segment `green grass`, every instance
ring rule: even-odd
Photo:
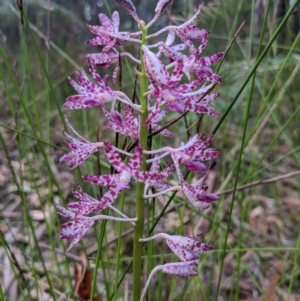
[[[198,132],[215,133],[213,146],[222,152],[208,178],[208,185],[215,191],[232,189],[231,193],[221,194],[218,202],[205,211],[199,212],[189,206],[181,195],[147,202],[145,231],[189,235],[208,229],[203,241],[214,246],[214,251],[201,256],[198,278],[182,279],[162,274],[152,281],[148,296],[149,300],[246,300],[254,297],[267,300],[295,300],[300,300],[299,235],[299,175],[254,185],[248,188],[236,190],[242,185],[286,175],[299,170],[300,160],[299,102],[300,62],[300,34],[292,30],[291,10],[280,19],[272,18],[275,10],[271,1],[268,19],[264,14],[257,27],[255,1],[212,1],[203,8],[198,25],[211,31],[210,41],[205,51],[205,56],[223,50],[233,41],[219,72],[224,82],[215,88],[222,96],[212,105],[222,113],[217,119],[205,115],[198,124],[198,116],[191,113],[171,127],[177,138],[165,140],[175,145]],[[65,221],[56,214],[53,202],[64,204],[72,200],[71,189],[83,173],[95,174],[100,166],[103,173],[108,172],[107,166],[95,157],[71,172],[65,164],[59,164],[59,158],[66,152],[62,130],[66,126],[62,115],[66,114],[76,130],[91,141],[107,139],[114,141],[113,135],[102,127],[103,120],[100,110],[63,111],[61,105],[73,92],[66,79],[85,64],[84,54],[98,51],[85,43],[92,37],[84,23],[96,24],[96,18],[91,21],[84,20],[81,7],[65,7],[52,3],[53,9],[47,10],[31,0],[24,4],[24,28],[21,27],[18,11],[5,5],[0,11],[0,222],[1,229],[0,244],[0,300],[79,300],[74,291],[73,272],[75,262],[80,262],[82,251],[87,258],[93,277],[93,283],[101,300],[132,300],[132,252],[133,234],[129,225],[109,222],[98,222],[85,238],[70,253],[65,256],[66,242],[59,239],[60,224]],[[154,266],[177,260],[163,242],[150,242],[144,246],[144,279]],[[179,24],[193,14],[194,6],[190,0],[183,4],[176,0],[169,18]],[[129,190],[116,203],[117,207],[132,217],[135,210],[134,194]],[[123,67],[123,89],[131,96],[133,72],[128,62]],[[95,5],[96,13],[111,13],[115,7],[105,2],[101,8]],[[102,193],[97,188],[81,183],[85,191],[97,197]],[[158,148],[164,141],[159,137],[155,137],[152,144]],[[243,21],[247,21],[235,39],[235,34]],[[130,20],[125,14],[121,13],[121,20]],[[195,175],[188,175],[189,181],[196,180]]]

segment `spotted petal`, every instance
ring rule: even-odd
[[[197,276],[198,274],[197,270],[198,262],[197,260],[193,260],[193,261],[186,262],[168,263],[162,266],[162,267],[161,271],[164,273],[171,274],[177,276],[186,277]]]
[[[105,175],[87,175],[83,176],[83,179],[90,183],[97,184],[95,185],[102,186],[108,186],[112,184],[114,182],[118,180],[119,176],[118,174],[109,174]]]
[[[73,169],[85,161],[92,153],[96,152],[99,148],[103,146],[102,142],[96,143],[92,143],[86,140],[85,141],[81,141],[69,135],[68,133],[64,132],[65,136],[69,139],[70,142],[66,142],[67,145],[71,151],[70,153],[64,155],[60,158],[60,162],[68,162],[70,167],[68,168]]]
[[[81,241],[80,240],[93,225],[96,222],[92,219],[80,218],[79,219],[73,220],[68,222],[61,225],[60,237],[61,239],[65,239],[72,240],[72,241],[67,249],[67,253],[77,242]]]
[[[214,194],[206,194],[206,188],[202,189],[202,187],[184,183],[182,186],[182,190],[190,202],[196,209],[201,210],[207,209],[210,203],[215,201],[218,200],[218,196]]]
[[[123,162],[121,158],[118,153],[114,150],[112,146],[109,142],[105,141],[104,143],[104,147],[107,158],[111,165],[119,172],[126,171],[127,169],[127,167]]]
[[[188,261],[195,260],[200,258],[199,253],[210,251],[214,248],[205,244],[197,241],[193,238],[198,236],[191,237],[187,237],[176,235],[167,235],[169,236],[165,239],[168,245],[175,254],[183,261]]]
[[[119,54],[114,52],[110,52],[108,53],[97,53],[87,54],[86,57],[88,61],[97,66],[102,66],[100,67],[106,68],[110,66],[112,64],[118,63],[119,58]]]
[[[76,217],[92,213],[93,212],[97,211],[97,206],[99,202],[99,201],[93,198],[89,195],[83,191],[78,182],[76,184],[77,186],[77,190],[73,189],[72,190],[73,195],[78,199],[80,200],[80,201],[68,203],[67,208],[71,210],[76,212],[75,218]]]
[[[142,182],[151,186],[151,185],[161,181],[167,176],[163,174],[158,172],[159,173],[153,172],[147,172],[137,171],[137,170],[132,172],[132,175],[137,181]]]
[[[149,79],[153,85],[157,85],[161,87],[163,87],[167,86],[170,78],[169,74],[166,68],[159,58],[144,45],[143,44],[142,48],[144,52],[144,61],[146,72],[149,78]]]
[[[115,101],[116,97],[116,93],[107,85],[107,76],[103,79],[98,75],[97,75],[95,70],[91,63],[89,63],[89,68],[92,72],[92,75],[96,82],[94,83],[88,79],[86,73],[82,70],[76,73],[77,79],[79,83],[78,85],[74,80],[70,79],[69,80],[71,84],[80,95],[73,95],[68,97],[63,105],[63,107],[70,109],[74,109],[89,108],[96,106],[100,106],[107,102],[111,102]]]
[[[128,188],[128,185],[124,184],[123,186],[122,184],[118,182],[113,182],[109,189],[104,195],[99,202],[98,206],[97,207],[97,211],[99,211],[99,212],[103,210],[112,204],[118,196],[121,191],[126,188]]]
[[[63,105],[64,108],[69,109],[76,109],[89,108],[103,105],[99,98],[98,98],[94,95],[91,94],[89,95],[88,96],[86,92],[86,95],[73,95],[68,97]]]
[[[141,170],[140,169],[142,165],[143,157],[143,153],[142,146],[140,145],[138,145],[135,150],[135,152],[133,156],[130,159],[128,163],[128,168],[129,168],[133,171],[137,170]]]

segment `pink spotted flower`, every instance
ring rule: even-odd
[[[211,142],[214,136],[210,136],[207,140],[204,140],[206,134],[204,134],[199,137],[196,135],[189,140],[188,143],[176,149],[172,149],[171,156],[175,164],[177,162],[183,164],[191,171],[205,171],[206,167],[199,161],[205,161],[213,159],[219,156],[220,152],[212,148],[207,148]]]
[[[166,239],[166,242],[172,251],[179,257],[181,261],[185,262],[200,259],[199,253],[207,252],[212,250],[213,248],[203,243],[199,242],[194,239],[203,236],[205,232],[203,232],[192,236],[186,237],[178,235],[169,235],[165,233],[160,233],[153,236],[142,239],[140,239],[140,242],[144,242],[152,240],[159,238],[163,238]]]
[[[131,101],[126,95],[126,94],[120,91],[115,91],[110,88],[108,84],[108,76],[106,76],[102,79],[96,71],[94,66],[91,61],[88,61],[89,70],[94,80],[94,82],[89,79],[86,73],[83,69],[80,71],[76,72],[78,83],[71,78],[68,79],[73,88],[80,94],[69,96],[66,101],[63,105],[64,108],[71,109],[76,109],[89,108],[97,106],[102,106],[108,102],[112,103],[111,108],[114,109],[114,105],[117,99],[118,100],[124,103],[137,109],[139,107],[131,103]]]
[[[95,82],[90,81],[86,73],[83,69],[80,71],[76,72],[78,83],[71,78],[69,78],[69,81],[72,86],[78,93],[77,95],[73,95],[68,97],[63,105],[64,108],[71,109],[76,109],[89,108],[102,105],[108,102],[112,102],[116,100],[117,96],[115,92],[108,86],[108,76],[105,76],[103,80],[99,75],[97,77],[95,72],[92,73]]]
[[[117,80],[117,75],[120,69],[120,63],[122,58],[126,57],[138,64],[140,64],[140,60],[139,60],[129,53],[127,52],[118,52],[115,48],[113,52],[111,52],[91,53],[86,55],[86,58],[89,64],[95,65],[99,67],[106,68],[108,68],[111,64],[115,64],[116,65],[114,70],[113,73],[112,80],[113,78],[113,83],[116,84]]]
[[[67,249],[67,253],[76,243],[78,243],[81,239],[88,231],[94,224],[98,220],[106,219],[111,220],[120,221],[133,222],[137,220],[134,218],[118,218],[105,215],[97,215],[92,217],[82,216],[76,217],[76,213],[65,208],[55,203],[58,214],[71,220],[61,225],[60,238],[70,240],[72,241]]]
[[[126,185],[119,185],[116,183],[112,183],[108,190],[102,197],[99,201],[93,198],[82,190],[77,181],[77,190],[73,189],[72,190],[73,195],[80,201],[68,203],[67,208],[77,213],[76,214],[75,217],[86,215],[95,212],[99,212],[103,210],[108,207],[114,210],[114,209],[111,205],[117,197],[120,192],[124,189],[129,187]]]
[[[184,182],[181,185],[181,190],[185,195],[191,204],[192,206],[198,210],[204,210],[208,208],[210,203],[214,202],[218,200],[218,196],[215,194],[211,193],[207,193],[208,188],[206,185],[202,185],[202,179],[201,179],[195,183],[191,184]]]
[[[95,176],[93,175],[87,175],[83,177],[88,182],[96,184],[100,186],[106,186],[114,184],[112,183],[117,183],[120,185],[127,185],[130,181],[132,177],[137,181],[142,182],[149,185],[154,184],[161,181],[165,178],[165,174],[157,172],[145,171],[140,171],[142,163],[143,153],[141,145],[137,146],[133,155],[129,160],[128,165],[125,165],[120,156],[110,143],[104,141],[104,149],[108,160],[113,168],[115,168],[118,173],[112,174]]]
[[[192,184],[189,184],[184,181],[181,173],[180,178],[180,189],[184,194],[187,198],[191,205],[198,210],[204,210],[208,208],[210,203],[214,202],[218,200],[218,196],[215,194],[211,193],[207,193],[208,188],[209,187],[203,184],[205,179],[209,172],[209,169],[207,169],[205,175],[202,177],[197,181]]]
[[[150,35],[148,38],[156,37],[164,32],[168,31],[168,35],[167,40],[172,42],[169,43],[171,44],[175,39],[175,35],[179,37],[181,40],[191,52],[195,52],[196,48],[193,44],[193,42],[197,41],[202,41],[203,37],[210,31],[203,29],[197,28],[193,23],[197,18],[201,11],[202,5],[204,4],[200,5],[197,11],[189,20],[182,24],[178,26],[168,26],[159,31],[154,34]]]
[[[66,117],[66,122],[69,127],[71,130],[79,139],[74,138],[64,131],[65,136],[68,138],[69,142],[66,141],[66,144],[71,151],[70,153],[64,155],[60,158],[60,162],[68,162],[69,164],[70,169],[73,169],[85,161],[90,155],[98,150],[98,149],[103,147],[103,143],[101,142],[94,143],[90,142],[77,133],[73,127],[71,126]]]
[[[199,47],[192,53],[188,56],[181,52],[183,50],[187,47],[183,44],[176,45],[174,46],[170,46],[166,43],[159,44],[159,53],[163,52],[164,54],[171,63],[177,62],[179,60],[183,60],[183,71],[190,80],[190,73],[192,73],[199,77],[200,77],[207,81],[214,83],[221,83],[222,81],[221,77],[214,73],[209,67],[210,66],[215,63],[223,56],[223,52],[219,52],[213,55],[209,56],[202,57],[201,54],[205,48],[208,40],[208,33],[203,36],[202,42]]]
[[[199,89],[194,91],[204,79],[204,77],[199,77],[196,79],[185,84],[178,85],[183,75],[183,69],[184,65],[182,60],[177,61],[175,68],[171,76],[164,65],[158,57],[145,46],[142,46],[144,53],[144,58],[145,68],[150,81],[153,86],[153,88],[150,93],[151,97],[156,97],[156,105],[152,108],[145,125],[151,124],[157,121],[157,116],[160,112],[163,105],[166,105],[168,110],[176,111],[181,113],[185,110],[197,113],[201,113],[211,115],[219,115],[219,113],[213,108],[208,105],[219,96],[219,93],[214,93],[205,95],[211,88],[213,86],[204,86]]]
[[[206,167],[203,163],[198,161],[205,161],[213,159],[219,156],[220,152],[212,148],[208,148],[208,147],[214,137],[212,136],[205,140],[205,134],[202,134],[199,138],[198,135],[193,136],[186,144],[182,144],[180,147],[176,148],[168,147],[164,147],[156,151],[143,151],[147,154],[154,154],[163,153],[158,156],[147,162],[152,162],[162,158],[169,154],[170,154],[177,169],[177,171],[181,171],[180,170],[179,164],[183,164],[191,171],[206,171]],[[178,173],[179,179],[181,173]]]
[[[103,126],[123,135],[127,136],[136,141],[139,141],[140,137],[140,118],[134,117],[132,108],[125,106],[124,111],[124,118],[118,111],[114,111],[108,112],[103,106],[103,111],[104,115],[107,119],[107,122]],[[165,129],[159,132],[159,134],[168,137],[172,137],[173,135],[169,130]],[[152,130],[157,131],[162,128],[158,125],[153,123]]]
[[[183,176],[180,170],[176,172],[179,173],[179,178],[180,184],[172,186],[168,185],[160,185],[158,186],[152,185],[161,191],[151,194],[144,194],[144,198],[151,198],[156,197],[160,195],[175,191],[181,191],[187,198],[190,203],[195,209],[200,210],[204,210],[208,208],[210,203],[214,202],[214,201],[218,200],[217,194],[207,193],[208,187],[202,183],[209,171],[207,168],[206,174],[196,182],[192,184],[186,183],[183,178]]]
[[[96,26],[88,25],[89,30],[94,34],[98,36],[87,42],[90,45],[105,45],[102,52],[106,53],[112,48],[122,45],[128,41],[137,43],[141,42],[139,40],[132,38],[141,34],[139,32],[135,33],[121,32],[119,31],[120,19],[119,14],[116,10],[112,15],[112,19],[108,18],[105,14],[99,14],[99,20],[102,26]]]

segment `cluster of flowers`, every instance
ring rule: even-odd
[[[145,184],[143,199],[151,198],[173,191],[180,191],[185,195],[192,206],[199,210],[206,209],[210,203],[218,199],[217,195],[207,193],[208,187],[203,184],[209,170],[203,162],[220,156],[218,151],[209,147],[213,137],[195,136],[178,148],[166,147],[155,150],[144,150],[140,142],[141,126],[148,126],[153,131],[170,138],[173,133],[159,125],[169,111],[181,113],[186,111],[217,116],[218,112],[209,105],[219,94],[210,92],[214,85],[221,82],[221,78],[208,67],[220,59],[223,53],[202,57],[201,55],[208,41],[209,31],[197,28],[193,23],[201,11],[201,4],[194,16],[181,26],[168,26],[157,32],[146,37],[147,44],[140,40],[141,31],[132,33],[119,31],[119,14],[115,11],[112,15],[112,20],[103,14],[99,15],[101,26],[89,26],[90,31],[97,36],[87,43],[91,45],[104,45],[101,53],[86,54],[88,69],[94,81],[91,81],[84,70],[76,72],[77,82],[69,78],[70,83],[78,94],[68,97],[63,106],[68,109],[79,109],[100,106],[107,120],[106,127],[131,139],[131,145],[136,145],[133,153],[117,148],[107,141],[92,143],[78,134],[67,120],[68,125],[74,136],[64,133],[68,139],[67,146],[71,151],[62,157],[60,161],[69,163],[69,167],[73,169],[82,163],[93,153],[103,148],[108,161],[114,170],[113,174],[83,176],[85,181],[101,186],[108,186],[107,191],[100,200],[95,199],[83,191],[79,185],[72,192],[79,201],[68,203],[67,208],[57,205],[58,213],[71,220],[61,226],[60,238],[71,240],[68,251],[81,239],[98,219],[109,219],[130,222],[135,225],[136,218],[129,218],[115,208],[113,203],[122,191],[129,188],[131,179]],[[142,299],[152,275],[157,270],[179,276],[193,276],[197,274],[199,252],[210,251],[211,247],[195,240],[204,233],[189,237],[160,233],[150,237],[141,239],[140,243],[158,238],[164,238],[171,249],[181,261],[156,267],[152,272],[142,294]],[[121,61],[125,56],[144,69],[149,80],[148,89],[144,94],[147,101],[147,114],[143,125],[141,123],[142,106],[133,102],[124,92],[113,90],[108,83],[108,75],[103,78],[96,71],[96,65],[105,68],[113,64],[116,66],[111,80],[116,84]],[[147,26],[137,16],[135,8],[130,0],[118,0],[117,3],[138,22],[140,29],[148,30],[172,1],[168,0],[159,0],[155,10],[155,16]],[[118,52],[117,47],[129,42],[137,44],[142,50],[141,61],[126,52]],[[189,170],[203,172],[203,176],[193,184],[186,183],[181,169],[182,165]],[[120,214],[120,218],[93,214],[101,212],[104,208],[109,208]],[[168,33],[165,42],[149,44],[150,40],[164,33]],[[173,171],[177,174],[178,185],[169,185],[166,180]],[[174,163],[161,170],[161,160],[169,155]],[[123,115],[115,109],[117,101],[123,103]],[[142,162],[144,157],[150,169],[141,171]],[[124,163],[121,156],[129,156],[128,165]],[[167,66],[161,59],[163,55],[169,62]],[[173,46],[176,37],[182,42]],[[184,74],[187,82],[181,83]],[[195,47],[194,42],[199,42],[199,46]]]

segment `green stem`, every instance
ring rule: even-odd
[[[136,218],[137,218],[134,235],[133,258],[133,301],[140,301],[141,287],[141,277],[142,271],[141,267],[142,249],[142,245],[138,240],[143,237],[144,225],[144,207],[145,205],[143,195],[145,183],[137,182],[136,199]],[[140,84],[140,100],[142,112],[140,118],[140,144],[142,145],[143,149],[147,149],[147,143],[148,129],[146,125],[145,127],[145,122],[148,116],[148,112],[147,108],[148,106],[147,99],[144,95],[148,88],[148,79],[145,70],[143,59],[143,52],[141,47],[140,52],[141,67]],[[146,40],[147,32],[143,20],[139,25],[142,32],[142,45],[146,44]],[[144,156],[141,170],[144,171],[146,170],[146,165],[145,156]]]

